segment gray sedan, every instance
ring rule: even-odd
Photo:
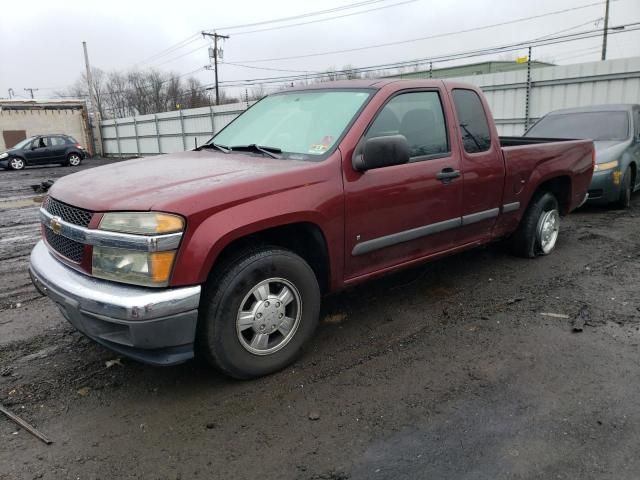
[[[588,202],[594,204],[614,204],[621,208],[629,208],[631,193],[640,188],[640,176],[637,171],[640,164],[640,104],[622,104],[620,105],[604,105],[558,110],[545,115],[525,133],[525,137],[556,138],[570,138],[593,139],[596,152],[596,165],[589,193]]]

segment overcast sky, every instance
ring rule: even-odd
[[[224,46],[224,63],[220,68],[220,80],[224,82],[296,74],[293,70],[315,72],[349,64],[360,67],[415,59],[513,43],[556,34],[564,34],[602,28],[596,21],[604,16],[604,1],[588,0],[380,0],[352,9],[285,22],[238,28],[227,27],[298,15],[353,4],[359,0],[293,1],[289,0],[241,1],[184,0],[171,2],[120,0],[101,1],[69,0],[63,2],[25,0],[8,2],[4,7],[0,29],[0,97],[6,97],[8,88],[13,88],[17,96],[27,97],[26,87],[38,88],[35,97],[46,98],[72,84],[84,69],[82,41],[87,41],[92,66],[108,71],[150,67],[184,74],[208,65],[207,41],[195,35],[203,29],[216,29],[231,36]],[[563,64],[600,60],[601,37],[534,49],[533,58]],[[320,53],[412,39],[479,27],[586,5],[594,3],[598,5],[522,22],[455,35],[391,46],[302,58],[253,62],[259,60]],[[610,35],[608,58],[640,56],[640,31]],[[611,2],[610,26],[640,21],[640,0],[615,0]],[[206,84],[213,83],[213,71],[200,70],[193,75]],[[348,16],[288,28],[270,29],[294,23],[309,22],[348,14]],[[525,54],[523,50],[491,56],[498,59]],[[237,63],[286,71],[250,69],[228,63]],[[168,52],[164,51],[182,41],[184,46]],[[449,66],[455,63],[435,63],[434,68]],[[482,61],[488,57],[478,57],[464,62]]]

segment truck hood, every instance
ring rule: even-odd
[[[271,182],[259,182],[264,178],[276,176],[285,178],[298,176],[281,175],[292,170],[309,168],[313,163],[302,161],[276,159],[249,154],[227,154],[208,150],[177,153],[126,161],[85,170],[59,179],[49,191],[51,196],[62,202],[93,211],[142,211],[154,209],[183,213],[176,205],[185,203],[190,198],[194,198],[194,202],[202,201],[201,194],[232,187],[237,192],[240,186],[257,181],[264,185]],[[295,188],[294,179],[285,188]],[[283,188],[281,180],[278,188]],[[251,194],[259,193],[254,190]]]

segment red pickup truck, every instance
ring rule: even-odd
[[[549,254],[555,247],[561,217],[584,203],[593,172],[594,152],[592,141],[499,137],[482,92],[466,84],[435,80],[338,82],[282,91],[262,99],[196,150],[118,163],[73,174],[56,181],[40,211],[43,239],[31,253],[30,272],[35,286],[58,304],[65,317],[84,334],[114,351],[151,364],[166,365],[187,361],[198,351],[223,372],[241,379],[272,373],[293,361],[318,324],[321,296],[395,270],[509,237],[516,253],[528,257]]]

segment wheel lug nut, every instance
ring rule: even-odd
[[[266,301],[264,305],[266,306],[264,307],[269,307],[270,304],[269,301]]]
[[[257,313],[257,318],[261,318],[262,316],[262,314],[261,313]]]
[[[276,304],[276,308],[277,306],[278,308],[281,306],[280,302],[277,302]]]
[[[281,312],[279,315],[279,318],[283,318],[283,314]]]

